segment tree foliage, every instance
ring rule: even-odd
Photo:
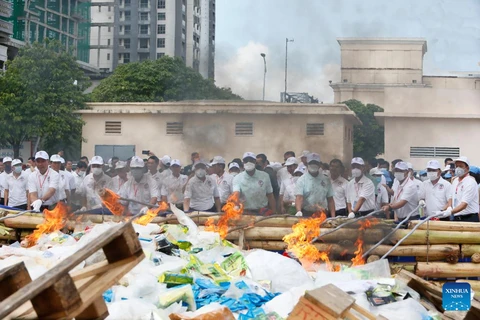
[[[20,49],[18,56],[7,64],[7,70],[0,75],[0,121],[2,125],[0,129],[0,141],[7,143],[14,148],[14,157],[18,157],[19,147],[23,142],[38,137],[47,145],[54,145],[64,141],[70,141],[72,137],[81,138],[81,128],[83,124],[81,117],[72,112],[85,108],[85,96],[81,93],[90,85],[90,81],[76,63],[76,59],[57,41],[46,41],[42,44],[37,43]]]
[[[164,102],[169,101],[192,100],[216,99],[225,100],[237,100],[242,98],[235,94],[228,88],[220,88],[215,86],[213,80],[206,80],[197,72],[190,68],[186,67],[184,62],[179,58],[174,58],[165,56],[160,59],[124,64],[117,67],[111,76],[101,81],[98,87],[93,90],[91,97],[92,101],[101,102]]]
[[[365,105],[360,101],[352,99],[344,102],[351,110],[355,112],[358,118],[362,121],[363,125],[359,125],[354,128],[353,152],[355,156],[361,157],[366,160],[373,158],[384,152],[384,127],[378,124],[374,116],[374,112],[383,112],[384,109],[374,104],[369,104]]]

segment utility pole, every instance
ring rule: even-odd
[[[287,79],[288,61],[288,42],[294,42],[294,39],[290,39],[286,38],[286,46],[285,63],[285,80],[284,97],[284,102],[286,102],[287,94]]]
[[[265,100],[265,90],[266,74],[267,70],[266,65],[266,54],[264,53],[259,54],[263,57],[264,63],[264,70],[263,87],[263,100]]]

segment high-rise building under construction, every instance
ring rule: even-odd
[[[79,61],[89,63],[90,20],[90,0],[0,0],[0,61],[2,58],[2,47],[7,49],[6,55],[11,59],[17,48],[23,44],[37,42],[43,42],[45,38],[59,40]]]

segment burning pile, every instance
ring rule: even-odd
[[[375,225],[379,223],[378,219],[374,218],[369,218],[371,219],[367,219],[359,221],[360,226],[359,230],[359,234],[357,239],[355,243],[355,247],[358,249],[354,252],[355,256],[355,257],[351,259],[352,263],[352,266],[364,265],[365,264],[365,260],[362,256],[364,251],[363,248],[364,243],[363,239],[364,235],[366,229],[370,228]]]
[[[216,226],[213,218],[210,218],[206,221],[205,226],[205,231],[210,231],[219,233],[222,239],[225,239],[227,235],[229,229],[228,222],[238,220],[242,216],[243,212],[243,205],[240,201],[240,196],[239,192],[234,192],[228,199],[226,204],[223,206],[222,210],[224,213],[220,218]]]
[[[310,218],[301,220],[296,224],[292,226],[292,233],[283,237],[283,241],[287,244],[287,251],[299,259],[303,266],[306,267],[314,262],[321,261],[325,262],[327,267],[331,271],[339,271],[339,266],[333,266],[330,261],[328,256],[329,252],[320,252],[311,241],[315,238],[320,235],[320,228],[322,224],[326,219],[326,213],[322,212],[319,214],[315,214]]]
[[[62,202],[58,202],[54,210],[44,210],[44,222],[37,226],[36,230],[25,238],[24,243],[26,247],[30,247],[35,245],[42,234],[51,233],[59,230],[65,226],[68,212],[68,208],[66,204]]]
[[[102,202],[110,211],[113,214],[119,216],[124,214],[125,208],[120,202],[120,196],[111,190],[106,188],[99,192]]]
[[[158,203],[158,207],[154,208],[149,208],[145,215],[142,216],[136,219],[135,219],[134,223],[142,225],[146,225],[152,221],[158,214],[159,213],[167,210],[169,206],[168,206],[167,202],[162,201]]]

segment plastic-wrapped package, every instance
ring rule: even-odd
[[[277,313],[284,318],[287,318],[299,300],[305,293],[305,291],[309,290],[313,290],[315,288],[313,282],[301,286],[293,287],[281,294],[277,296],[270,301],[264,304],[263,308],[266,313],[273,312]]]
[[[381,315],[390,320],[421,320],[430,318],[428,312],[420,303],[413,299],[408,299],[384,305],[371,309],[373,313],[377,315]]]
[[[187,304],[190,311],[196,311],[196,305],[193,291],[191,285],[185,285],[169,289],[163,293],[159,297],[159,305],[162,309],[168,307],[174,303],[181,301],[185,302]]]
[[[340,282],[346,282],[357,279],[355,274],[351,273],[343,272],[332,272],[319,270],[316,274],[315,285],[315,287],[321,287],[328,284],[334,284]]]
[[[208,305],[201,308],[194,312],[187,312],[179,314],[175,313],[170,315],[170,320],[215,320],[219,319],[228,320],[235,320],[233,313],[226,307],[218,303],[212,303]]]
[[[265,280],[270,280],[272,283],[272,292],[284,292],[301,284],[308,284],[313,286],[313,281],[309,275],[301,265],[294,260],[283,256],[279,254],[263,250],[253,250],[246,255],[245,260],[252,275],[252,279],[256,281]]]
[[[108,304],[107,304],[109,315],[106,319],[117,320],[130,320],[139,319],[143,316],[152,312],[156,312],[157,308],[154,304],[145,301],[141,299],[130,299],[126,300],[121,300]]]
[[[391,276],[389,264],[387,259],[381,259],[376,261],[362,265],[346,269],[345,272],[350,272],[355,274],[357,278],[362,280],[382,278],[390,278]]]

